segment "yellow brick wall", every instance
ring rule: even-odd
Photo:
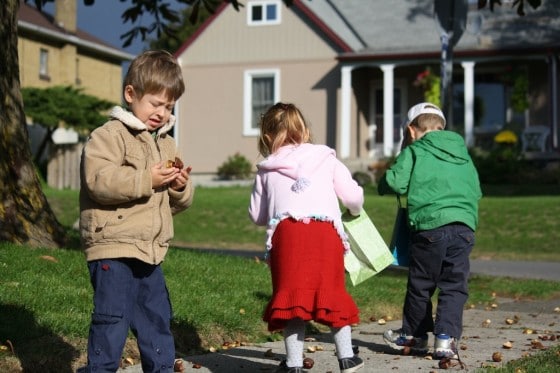
[[[116,64],[102,59],[98,59],[90,55],[80,54],[75,46],[67,44],[49,44],[31,39],[20,35],[18,42],[19,63],[20,71],[20,82],[22,87],[32,87],[45,88],[58,85],[72,85],[76,87],[83,88],[85,93],[120,104],[122,93],[122,68],[120,64]],[[40,64],[40,52],[41,48],[48,50],[48,72],[49,80],[41,79],[39,72]],[[76,85],[76,78],[80,80]]]

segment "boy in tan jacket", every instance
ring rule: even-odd
[[[89,331],[87,372],[117,372],[129,329],[136,335],[144,372],[172,372],[175,358],[174,340],[170,328],[172,313],[170,301],[161,265],[173,235],[173,215],[188,208],[192,203],[194,191],[189,176],[190,168],[184,168],[173,138],[168,134],[176,120],[171,113],[176,101],[185,92],[181,69],[174,58],[166,51],[146,51],[131,63],[123,84],[123,95],[129,110],[116,106],[111,112],[109,121],[92,132],[82,154],[80,204],[80,231],[94,293],[93,299],[94,307]]]

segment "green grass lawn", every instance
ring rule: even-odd
[[[489,195],[485,195],[480,202],[479,213],[479,225],[476,235],[476,244],[472,254],[473,258],[484,258],[522,260],[560,261],[560,251],[557,244],[560,240],[560,232],[557,228],[560,224],[560,193],[556,192],[557,187],[547,189],[545,195],[533,195],[513,196],[508,194],[513,192],[511,187],[502,187],[503,195],[499,195],[500,189],[495,186],[489,189]],[[175,217],[175,239],[173,243],[177,246],[195,248],[218,248],[264,250],[264,228],[255,226],[249,219],[247,211],[251,187],[211,188],[200,187],[196,189],[194,202],[191,208]],[[397,206],[395,197],[387,196],[378,196],[375,189],[367,187],[365,209],[386,241],[390,241]],[[79,218],[78,195],[76,191],[59,191],[45,189],[52,207],[62,224],[69,227]],[[78,242],[74,240],[71,245],[78,247]]]
[[[264,230],[252,225],[247,216],[250,187],[198,188],[192,208],[175,218],[176,247],[171,249],[163,265],[174,309],[175,318],[173,328],[179,353],[187,354],[221,346],[224,341],[257,342],[280,337],[266,332],[266,325],[261,320],[261,313],[271,294],[270,274],[267,265],[259,258],[263,251]],[[46,371],[70,372],[85,362],[85,344],[92,306],[91,299],[92,293],[84,257],[73,232],[67,249],[33,249],[0,242],[0,347],[0,371],[10,372],[21,367]],[[556,230],[560,196],[545,196],[508,197],[488,196],[481,201],[481,224],[477,237],[476,255],[498,258],[560,261],[556,243],[559,238]],[[399,319],[406,285],[406,273],[389,269],[355,287],[348,282],[348,288],[360,308],[362,321],[388,316]],[[471,279],[469,304],[475,307],[485,307],[493,301],[493,293],[498,296],[541,299],[558,296],[558,284],[554,282],[476,276]],[[389,239],[397,203],[390,197],[379,197],[371,190],[367,190],[366,209],[385,238]],[[78,217],[77,191],[44,190],[60,222],[70,229]],[[231,256],[189,248],[228,248],[256,250],[260,253],[255,257]],[[124,356],[135,356],[134,343],[129,343]],[[12,346],[18,358],[10,351]]]

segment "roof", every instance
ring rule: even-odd
[[[135,57],[134,55],[123,51],[78,28],[75,33],[70,32],[56,24],[53,16],[47,13],[40,11],[34,7],[22,1],[21,0],[18,16],[18,28],[24,30],[42,35],[42,36],[64,41],[78,46],[104,56],[122,61],[130,61]]]
[[[340,59],[399,59],[424,57],[431,58],[438,57],[441,52],[441,42],[437,23],[434,17],[434,0],[294,0],[293,8],[305,14],[317,31],[322,33],[340,47]],[[454,49],[456,55],[495,55],[499,54],[547,52],[551,50],[560,51],[560,0],[542,0],[541,6],[535,10],[526,5],[526,16],[519,16],[511,4],[512,0],[502,0],[502,6],[496,6],[492,12],[488,7],[478,10],[476,4],[470,4],[466,22],[466,28]],[[223,3],[218,9],[178,50],[175,55],[182,53],[218,16],[229,4]]]
[[[367,55],[371,56],[389,54],[439,53],[441,45],[437,22],[434,17],[434,0],[326,0],[324,1],[300,1],[309,8],[354,49],[345,55]],[[560,0],[543,0],[542,5],[536,10],[526,6],[526,16],[521,16],[504,0],[502,6],[495,6],[493,13],[487,8],[477,9],[476,4],[470,5],[467,17],[467,27],[454,51],[502,51],[560,48]],[[328,7],[332,8],[327,11],[323,8]]]

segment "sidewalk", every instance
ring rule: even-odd
[[[464,329],[463,336],[459,344],[459,357],[468,370],[489,366],[499,367],[505,362],[518,359],[528,354],[537,353],[540,349],[560,344],[560,298],[550,301],[537,301],[519,302],[508,299],[497,299],[495,307],[486,309],[469,309],[464,311]],[[365,366],[360,372],[368,373],[396,371],[401,372],[428,372],[438,370],[438,361],[426,356],[404,356],[399,352],[393,351],[384,344],[382,337],[383,332],[388,329],[396,329],[400,327],[400,320],[394,320],[382,325],[378,322],[363,322],[353,329],[353,343],[358,346],[360,356],[365,362]],[[281,341],[232,348],[220,352],[184,357],[184,372],[196,372],[200,373],[273,372],[284,357],[284,345]],[[543,262],[503,262],[474,260],[472,264],[472,273],[514,277],[547,279],[560,282],[559,264]],[[335,348],[328,333],[305,336],[315,340],[305,342],[305,356],[314,360],[314,367],[308,371],[312,373],[339,372],[338,364],[334,354]],[[142,373],[139,364],[119,370],[120,373]],[[502,354],[502,362],[494,362],[491,357],[495,351]],[[511,342],[511,348],[504,348],[505,342]],[[430,336],[430,346],[433,346],[433,336]],[[315,348],[317,352],[309,352],[308,348]],[[459,369],[458,365],[451,369]]]
[[[560,298],[554,302],[541,302],[519,303],[503,299],[495,309],[469,309],[464,312],[464,333],[459,345],[459,356],[469,371],[480,367],[499,366],[508,361],[518,359],[528,354],[533,354],[544,348],[560,344],[560,313],[554,309],[560,306]],[[398,320],[381,325],[376,322],[359,324],[353,331],[353,343],[359,347],[359,354],[366,364],[360,372],[426,372],[438,369],[438,361],[426,356],[405,356],[388,348],[381,339],[384,330],[401,327]],[[247,372],[273,372],[284,355],[284,346],[282,341],[233,348],[221,352],[185,357],[183,364],[186,372],[209,372],[224,373]],[[330,335],[325,333],[311,336],[316,340],[305,342],[305,356],[314,360],[314,366],[308,372],[339,372],[336,358],[334,354],[335,349],[330,339]],[[140,365],[136,365],[118,371],[122,373],[141,373]],[[496,351],[503,355],[501,362],[494,362],[491,357]],[[318,346],[321,351],[307,352],[307,349]],[[505,342],[510,342],[512,347],[508,349],[503,347]],[[510,326],[508,319],[514,321]],[[434,341],[431,335],[430,344]],[[528,334],[529,329],[533,334]]]

